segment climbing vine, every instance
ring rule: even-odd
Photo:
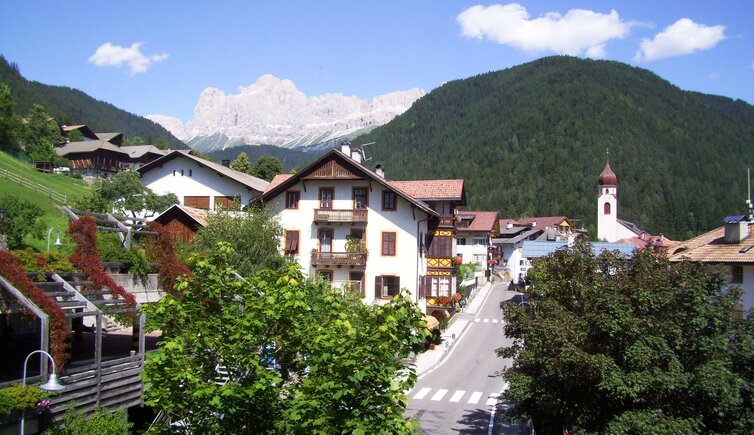
[[[57,371],[61,373],[68,356],[66,353],[68,346],[65,341],[67,334],[68,323],[63,310],[40,288],[35,285],[28,277],[22,263],[12,254],[6,251],[0,251],[0,274],[10,282],[44,312],[49,316],[49,351],[55,361]]]
[[[108,289],[113,297],[121,297],[125,299],[125,306],[131,308],[136,306],[136,301],[134,296],[126,291],[123,287],[117,284],[104,270],[101,265],[96,235],[97,227],[96,223],[92,217],[84,216],[77,220],[70,222],[68,232],[76,245],[71,261],[78,269],[87,274],[95,289],[97,290]]]
[[[151,238],[147,246],[148,254],[152,260],[159,264],[159,269],[158,275],[160,284],[165,291],[175,296],[175,289],[176,279],[182,275],[193,276],[187,266],[182,263],[177,257],[175,253],[175,239],[168,228],[154,221],[149,223],[150,230],[158,233],[157,237]]]

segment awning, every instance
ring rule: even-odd
[[[430,315],[426,315],[425,317],[425,321],[428,329],[432,329],[438,326],[439,322],[435,317]]]

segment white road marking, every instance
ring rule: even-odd
[[[474,392],[470,397],[468,401],[466,402],[469,404],[474,404],[478,403],[478,402],[481,397],[483,393],[481,392]]]
[[[440,389],[432,396],[431,400],[434,401],[438,401],[442,400],[442,399],[448,391],[447,389]]]
[[[490,319],[486,318],[483,320],[484,323],[488,323]]]
[[[457,390],[449,400],[449,402],[455,403],[460,401],[463,396],[465,393],[465,391],[463,390]]]
[[[495,406],[497,403],[498,399],[500,396],[500,394],[496,393],[494,393],[489,395],[486,404],[488,406]]]
[[[498,319],[494,319],[493,318],[492,323],[498,323]]]
[[[474,323],[479,323],[481,319],[479,318],[475,318],[474,321]]]
[[[428,387],[424,387],[426,388],[423,388],[413,397],[414,399],[419,400],[423,399],[431,390],[432,389]]]

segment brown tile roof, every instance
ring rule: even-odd
[[[65,156],[69,154],[76,153],[94,152],[101,149],[124,154],[124,157],[128,156],[128,153],[112,143],[102,140],[90,140],[88,141],[82,141],[72,142],[55,149],[56,154],[60,156]]]
[[[464,193],[464,179],[440,179],[438,180],[421,180],[399,181],[388,181],[389,184],[401,190],[416,199],[427,201],[428,200],[453,200],[458,201],[465,200]]]
[[[489,232],[494,230],[498,219],[498,212],[486,211],[459,211],[459,216],[473,215],[474,217],[469,226],[462,228],[457,228],[458,231],[467,232]]]
[[[684,259],[709,263],[754,263],[754,249],[750,249],[745,252],[741,252],[746,248],[754,246],[754,236],[750,236],[738,243],[729,244],[723,243],[724,231],[724,227],[720,227],[682,243],[669,251],[669,257],[671,261],[681,261]]]
[[[264,191],[266,192],[276,187],[294,175],[292,174],[277,174],[271,181],[266,190]]]
[[[515,225],[523,226],[530,225],[536,221],[537,227],[554,227],[559,225],[562,221],[568,218],[565,216],[551,216],[547,217],[539,217],[523,218],[518,220],[514,222],[514,226]]]

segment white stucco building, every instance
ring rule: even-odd
[[[376,172],[362,166],[360,151],[345,144],[340,150],[333,150],[294,175],[282,174],[274,178],[260,199],[267,207],[274,208],[285,231],[280,247],[285,254],[294,256],[306,274],[329,280],[334,287],[359,293],[366,304],[391,298],[405,287],[420,306],[429,295],[452,295],[455,287],[452,261],[455,231],[452,218],[453,208],[465,200],[462,180],[438,180],[395,182],[386,180],[380,167]],[[425,192],[425,198],[416,198]]]
[[[158,194],[175,193],[181,205],[202,209],[214,209],[219,206],[226,208],[232,207],[237,201],[243,207],[259,196],[270,184],[266,181],[219,164],[194,156],[184,151],[173,151],[137,169],[141,176],[142,183]]]

